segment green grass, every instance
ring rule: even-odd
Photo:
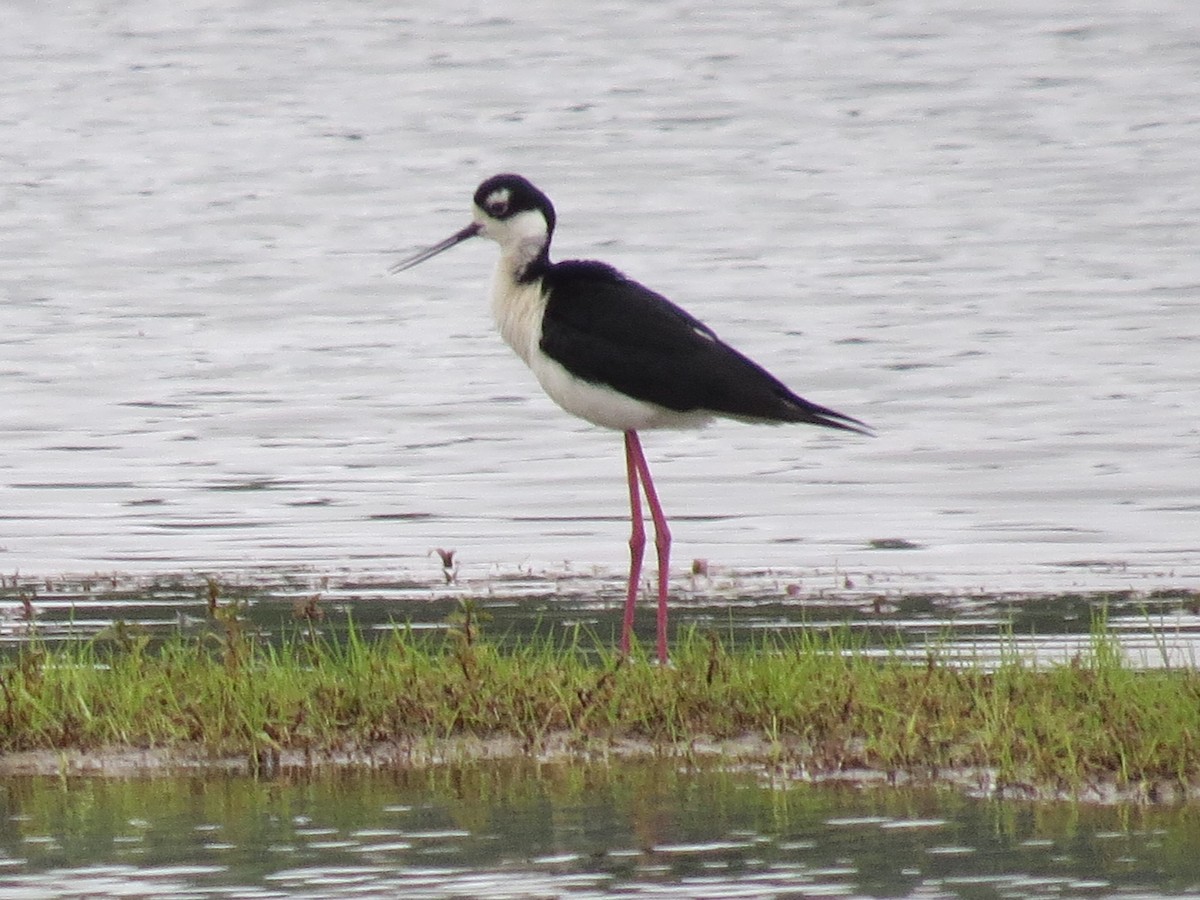
[[[235,608],[222,608],[205,637],[173,637],[158,645],[119,629],[107,637],[50,649],[33,643],[0,667],[0,752],[47,749],[164,748],[215,755],[368,749],[382,742],[511,735],[533,750],[551,735],[589,745],[615,739],[638,739],[671,751],[700,740],[758,738],[769,761],[798,763],[815,772],[864,767],[892,772],[992,767],[1002,781],[1062,787],[1104,778],[1125,786],[1167,780],[1194,787],[1200,780],[1200,674],[1191,669],[1135,671],[1126,667],[1101,621],[1095,628],[1089,651],[1067,665],[1036,666],[1013,656],[991,671],[945,663],[933,652],[922,665],[896,655],[867,654],[848,630],[765,638],[755,647],[731,649],[716,636],[688,630],[675,641],[670,668],[654,665],[640,652],[625,660],[578,637],[560,641],[542,636],[503,653],[480,635],[478,614],[467,607],[448,635],[422,638],[404,628],[370,639],[351,626],[347,637],[331,641],[301,627],[280,645],[258,640],[238,619]]]

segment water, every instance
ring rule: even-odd
[[[1200,834],[1196,808],[1126,809],[974,800],[946,792],[801,786],[743,773],[683,767],[668,761],[597,766],[509,761],[394,772],[327,772],[288,774],[270,782],[238,777],[127,779],[8,778],[0,794],[0,898],[108,896],[137,897],[594,897],[763,898],[768,897],[1063,898],[1195,896],[1200,874],[1194,850]]]
[[[478,626],[493,644],[508,648],[547,638],[588,651],[614,647],[621,625],[625,587],[609,576],[569,571],[433,583],[419,581],[261,571],[237,580],[204,580],[186,574],[148,578],[60,579],[44,582],[28,578],[0,585],[0,659],[34,642],[40,646],[92,640],[122,642],[138,635],[154,642],[177,636],[193,641],[212,633],[220,641],[225,626],[211,617],[210,601],[235,610],[253,633],[272,643],[314,634],[337,641],[352,626],[370,638],[385,636],[406,627],[437,642],[446,636],[467,600],[481,613]],[[989,668],[1015,656],[1040,664],[1064,664],[1092,655],[1094,626],[1099,620],[1129,666],[1140,668],[1200,666],[1200,594],[1180,591],[1039,595],[938,592],[894,593],[873,583],[853,588],[834,578],[813,579],[809,573],[775,571],[691,577],[680,581],[671,601],[671,631],[694,630],[719,637],[727,646],[755,646],[800,630],[848,632],[854,652],[906,656],[923,665],[932,653],[945,663]],[[637,612],[634,632],[648,647],[655,638],[654,604],[644,602]]]
[[[675,298],[806,395],[872,422],[878,439],[725,424],[700,432],[646,437],[662,496],[676,523],[677,555],[737,567],[827,567],[996,588],[1195,585],[1200,571],[1200,372],[1192,349],[1200,333],[1200,200],[1193,162],[1200,126],[1200,9],[1188,0],[1143,7],[1117,3],[752,4],[596,3],[569,12],[549,3],[440,4],[408,10],[387,3],[131,2],[7,5],[0,73],[0,166],[0,568],[31,573],[296,565],[437,574],[430,549],[451,546],[471,572],[562,564],[621,569],[627,540],[619,439],[560,414],[493,333],[484,298],[495,249],[481,241],[398,278],[385,273],[395,256],[461,226],[474,184],[497,169],[521,170],[547,189],[560,209],[559,255],[600,255]]]
[[[675,525],[679,619],[738,633],[881,616],[906,634],[937,633],[985,657],[1000,623],[1039,615],[1037,600],[1013,612],[1018,593],[1116,591],[1135,663],[1195,662],[1196,613],[1183,593],[1200,587],[1200,365],[1200,189],[1200,7],[1189,0],[1126,2],[728,3],[441,3],[92,0],[52,5],[17,0],[4,5],[0,89],[0,572],[22,580],[0,598],[0,638],[9,646],[28,638],[21,593],[36,583],[35,624],[52,639],[133,619],[155,630],[201,627],[204,573],[269,586],[248,612],[276,628],[295,599],[321,592],[331,629],[357,599],[373,627],[408,618],[436,625],[461,592],[524,601],[518,612],[609,631],[627,539],[619,439],[561,415],[493,333],[484,298],[495,249],[480,242],[394,278],[389,262],[461,226],[474,185],[497,170],[522,171],[550,193],[560,210],[559,256],[601,256],[683,304],[806,396],[871,422],[877,439],[724,424],[701,433],[645,435],[660,492]],[[658,773],[648,782],[625,771],[561,775],[599,788],[530,807],[547,782],[455,781],[441,788],[348,775],[280,783],[225,781],[7,781],[1,880],[9,897],[84,894],[323,896],[403,891],[444,896],[668,892],[677,895],[1148,896],[1195,892],[1193,812],[999,806],[952,797],[777,789]],[[1070,658],[1091,607],[1062,601],[1028,653]],[[117,572],[114,588],[153,587],[160,606],[131,608],[61,573]],[[436,548],[454,549],[459,582],[444,586]],[[639,805],[637,791],[660,784],[675,796]],[[691,559],[710,563],[711,581],[686,575]]]

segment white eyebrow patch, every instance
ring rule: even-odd
[[[507,188],[500,188],[490,193],[485,200],[485,207],[490,214],[497,215],[501,215],[505,213],[507,209],[511,195],[511,191]]]

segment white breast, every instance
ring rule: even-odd
[[[532,366],[533,356],[541,339],[541,322],[546,306],[546,300],[540,279],[527,283],[520,283],[513,278],[511,265],[503,257],[496,269],[493,281],[492,313],[501,336],[526,364]]]

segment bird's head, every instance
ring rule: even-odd
[[[489,178],[479,185],[473,197],[472,223],[448,238],[393,265],[389,270],[394,273],[410,268],[474,236],[485,236],[500,244],[502,254],[516,272],[524,272],[533,261],[546,260],[556,220],[555,210],[548,197],[524,177],[513,174],[500,174]]]

